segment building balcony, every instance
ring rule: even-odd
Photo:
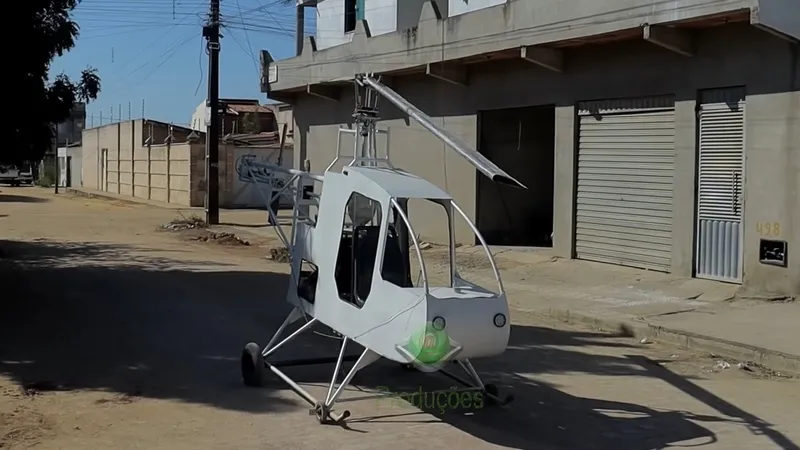
[[[794,42],[800,39],[800,10],[794,0],[573,0],[567,3],[557,0],[513,0],[504,4],[445,19],[432,1],[425,2],[417,27],[371,37],[367,21],[358,21],[352,42],[318,51],[313,37],[306,38],[301,56],[275,62],[267,50],[261,53],[262,71],[261,90],[274,100],[292,103],[298,94],[309,94],[336,100],[343,86],[350,83],[355,73],[371,73],[389,76],[421,73],[456,84],[468,84],[468,66],[500,59],[522,59],[557,72],[565,70],[565,54],[572,47],[623,40],[642,39],[688,57],[693,55],[693,34],[696,29],[743,21]]]

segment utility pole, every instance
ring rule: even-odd
[[[55,180],[54,187],[54,193],[59,194],[60,173],[60,169],[58,151],[58,144],[57,129],[56,125],[56,130],[54,142],[55,151],[54,166],[54,176]],[[68,138],[65,145],[69,146],[68,145]]]
[[[209,22],[203,29],[203,35],[206,39],[209,58],[209,69],[207,107],[210,115],[208,121],[206,137],[206,168],[205,173],[206,183],[206,199],[205,203],[206,223],[212,225],[219,224],[219,194],[218,190],[219,174],[219,134],[220,130],[219,113],[219,63],[220,41],[220,0],[210,0],[210,13]]]

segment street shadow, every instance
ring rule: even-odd
[[[773,428],[773,425],[754,415],[747,412],[681,376],[671,371],[656,361],[641,355],[626,355],[627,358],[641,367],[650,375],[664,381],[673,387],[716,410],[720,414],[737,419],[746,426],[753,434],[765,436],[779,448],[783,450],[800,450],[800,446],[793,442],[789,438]]]
[[[368,430],[373,423],[391,423],[411,425],[429,422],[443,422],[493,445],[518,449],[589,449],[644,450],[665,448],[681,444],[703,445],[717,442],[716,434],[696,422],[726,422],[724,417],[701,417],[682,411],[658,410],[638,404],[572,395],[536,377],[549,374],[587,374],[614,377],[648,377],[645,369],[621,356],[606,355],[581,351],[581,347],[632,348],[636,346],[618,342],[613,335],[591,332],[557,330],[532,326],[513,326],[508,350],[500,357],[474,362],[484,382],[496,385],[502,394],[512,394],[515,401],[505,406],[491,405],[482,394],[460,394],[454,397],[448,390],[454,387],[446,378],[414,371],[405,371],[384,363],[372,370],[369,378],[383,380],[378,392],[395,394],[406,393],[398,398],[378,401],[392,405],[403,401],[427,414],[423,416],[405,413],[353,418],[348,422],[354,430]],[[363,380],[368,377],[365,372],[357,385],[370,393],[374,392],[374,384]],[[457,366],[452,372],[459,374]]]
[[[18,242],[0,240],[0,278],[4,280],[3,294],[0,298],[0,373],[9,377],[31,393],[53,390],[94,390],[133,396],[177,400],[229,409],[258,412],[295,410],[298,403],[278,398],[276,390],[255,391],[244,389],[239,371],[239,352],[249,340],[265,339],[279,325],[288,309],[281,294],[289,278],[283,274],[232,270],[223,264],[180,261],[154,255],[155,250],[93,243]]]
[[[7,194],[0,191],[0,203],[45,203],[51,201],[48,199],[39,197],[27,196],[23,195]]]
[[[208,405],[227,410],[290,413],[308,408],[276,377],[261,389],[245,388],[241,380],[239,360],[241,350],[249,340],[265,344],[291,309],[283,297],[289,281],[286,274],[244,271],[223,264],[191,262],[160,257],[152,249],[92,243],[62,243],[42,240],[33,242],[1,241],[0,278],[6,280],[0,302],[0,372],[31,392],[47,390],[87,390]],[[581,349],[603,347],[617,351],[635,347],[609,334],[514,325],[508,349],[502,356],[475,363],[484,380],[515,396],[515,402],[505,407],[457,409],[415,405],[428,414],[372,417],[358,416],[359,405],[347,405],[354,413],[347,427],[359,433],[377,432],[371,423],[397,422],[399,426],[428,421],[444,422],[488,443],[513,448],[605,449],[642,450],[689,442],[714,443],[716,436],[698,423],[726,421],[721,417],[698,417],[686,412],[657,410],[642,405],[574,396],[534,377],[550,374],[587,374],[614,377],[658,377],[630,358]],[[347,394],[369,394],[390,389],[394,392],[445,389],[452,387],[446,378],[403,369],[395,363],[381,361],[359,372]],[[327,329],[303,335],[274,356],[278,359],[337,355],[340,340],[321,336]],[[333,366],[304,366],[284,370],[300,384],[323,386],[330,382]],[[355,344],[349,353],[359,353]]]

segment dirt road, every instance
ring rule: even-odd
[[[796,425],[800,388],[796,380],[776,378],[755,368],[747,370],[715,358],[589,330],[572,328],[520,313],[515,314],[511,346],[503,357],[475,364],[485,377],[514,395],[517,400],[506,408],[452,409],[445,404],[422,405],[427,412],[399,400],[365,398],[387,386],[396,391],[447,387],[445,381],[380,363],[363,370],[339,407],[351,410],[350,429],[318,425],[301,402],[277,380],[263,389],[244,388],[239,373],[239,351],[250,340],[266,342],[288,310],[281,297],[287,282],[285,266],[264,260],[270,241],[247,236],[251,246],[189,240],[185,234],[156,230],[161,225],[178,217],[177,212],[153,207],[51,194],[38,188],[0,188],[0,358],[0,448],[75,449],[303,449],[308,448],[477,449],[500,448],[539,449],[653,449],[688,445],[711,449],[798,449],[800,430]],[[324,394],[330,367],[291,370],[312,392]],[[310,335],[293,350],[310,356],[336,350],[336,340]]]

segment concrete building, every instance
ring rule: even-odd
[[[203,207],[205,199],[205,135],[194,132],[196,139],[191,138],[193,130],[156,121],[140,119],[109,124],[101,127],[84,130],[80,152],[80,185],[73,182],[73,186],[114,193],[137,198],[194,207]],[[263,206],[261,192],[255,185],[252,174],[243,172],[241,165],[247,159],[266,160],[272,163],[277,162],[281,149],[277,139],[277,134],[273,133],[270,140],[258,135],[255,141],[249,137],[232,136],[220,142],[219,183],[220,206],[226,208],[250,207]],[[289,166],[293,159],[292,148],[284,145],[282,160]],[[72,180],[79,178],[73,173]]]
[[[283,126],[287,125],[286,136],[286,143],[291,146],[293,143],[294,128],[295,124],[293,117],[292,105],[284,103],[265,104],[264,106],[272,111],[276,121],[278,134],[282,136],[283,130]]]
[[[260,104],[257,99],[239,99],[223,98],[219,100],[224,109],[224,113],[221,120],[220,131],[222,135],[231,133],[235,134],[248,133],[275,132],[277,128],[273,110]],[[196,107],[192,116],[190,128],[196,131],[205,132],[208,123],[207,119],[209,111],[205,101]]]
[[[372,26],[368,9],[351,34],[324,35],[335,19],[323,20],[323,9],[340,9],[344,0],[320,1],[320,44],[307,37],[301,56],[276,62],[264,51],[262,89],[272,99],[294,104],[296,165],[308,158],[313,169],[321,170],[333,159],[338,127],[350,125],[354,105],[352,79],[354,73],[379,73],[394,90],[526,184],[527,192],[492,184],[435,138],[386,101],[381,102],[382,127],[391,130],[391,153],[395,164],[437,183],[453,195],[493,245],[552,246],[556,255],[739,283],[773,292],[800,295],[800,260],[789,255],[800,250],[800,51],[800,10],[794,0],[571,0],[463,1],[424,1],[418,23],[411,27]],[[423,237],[436,241],[442,238],[425,215],[417,214],[415,223]],[[471,243],[473,237],[465,225],[457,229],[458,240]]]
[[[81,102],[76,102],[69,118],[63,122],[58,124],[56,128],[56,143],[57,147],[63,147],[80,141],[82,132],[86,125],[86,104]]]

